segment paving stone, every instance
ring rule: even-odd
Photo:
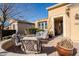
[[[0,56],[48,56],[46,55],[51,56],[59,56],[57,52],[55,46],[56,48],[57,42],[59,42],[61,40],[62,36],[59,36],[49,41],[47,44],[43,44],[43,52],[40,54],[22,54],[16,53],[8,52],[2,49],[1,46],[3,42],[4,41],[0,42]],[[78,50],[77,51],[76,56],[79,56],[79,42],[73,42],[74,47]]]

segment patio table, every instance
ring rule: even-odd
[[[41,51],[41,44],[40,40],[39,40],[35,37],[25,37],[21,40],[23,49],[21,50],[24,50],[25,53],[40,53]]]

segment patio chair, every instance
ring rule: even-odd
[[[12,37],[12,41],[13,41],[15,46],[21,46],[22,42],[21,44],[20,38],[21,39],[20,35],[16,34],[13,34]]]

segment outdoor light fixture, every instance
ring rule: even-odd
[[[70,8],[67,8],[66,11],[67,16],[69,17],[70,13],[69,14]]]
[[[75,19],[79,20],[79,14],[77,13],[76,12]]]

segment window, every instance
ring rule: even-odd
[[[38,24],[38,28],[43,29],[47,29],[47,21],[43,21],[45,22],[39,22]]]
[[[45,29],[47,29],[47,21],[45,21]]]
[[[42,21],[42,29],[44,29],[44,23]]]
[[[40,21],[38,24],[38,28],[42,29],[42,23]]]

